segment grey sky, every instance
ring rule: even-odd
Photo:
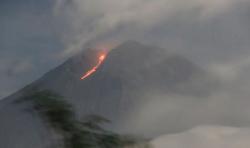
[[[1,1],[0,8],[0,54],[0,79],[1,83],[0,88],[0,98],[14,92],[38,77],[49,69],[56,65],[57,60],[53,60],[52,56],[58,52],[63,48],[60,43],[59,39],[59,35],[57,32],[57,27],[50,10],[51,4],[44,2],[39,2],[28,0],[27,3],[23,3],[17,0],[10,1]]]

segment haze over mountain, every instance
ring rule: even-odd
[[[0,102],[0,116],[1,120],[0,125],[0,142],[5,148],[24,148],[43,147],[49,144],[49,138],[46,133],[47,131],[39,118],[23,110],[31,105],[29,104],[14,104],[15,101],[35,90],[41,90],[48,89],[57,92],[66,98],[68,102],[72,103],[80,117],[90,114],[98,114],[112,121],[112,124],[107,127],[116,131],[127,133],[132,132],[124,126],[134,129],[133,122],[130,123],[126,121],[133,118],[133,114],[146,102],[154,100],[156,98],[145,96],[149,94],[179,94],[192,97],[208,96],[215,84],[214,79],[205,71],[188,60],[183,56],[168,52],[160,48],[150,46],[146,46],[136,42],[130,41],[117,47],[109,52],[103,64],[99,67],[95,73],[84,80],[79,78],[97,62],[98,50],[86,50],[74,56],[61,65],[47,73],[43,77],[12,95],[6,98]],[[151,134],[160,134],[159,131],[163,132],[157,128],[148,130],[141,133],[136,133],[151,137]],[[166,131],[171,131],[171,129],[166,129]]]

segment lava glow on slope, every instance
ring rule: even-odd
[[[99,67],[103,62],[105,60],[106,56],[106,54],[101,54],[98,59],[98,63],[91,69],[84,74],[80,79],[83,80],[93,74]]]

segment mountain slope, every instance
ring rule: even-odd
[[[56,68],[46,74],[41,78],[23,89],[0,102],[0,118],[4,121],[0,123],[0,143],[6,148],[30,148],[39,146],[43,147],[47,140],[46,131],[39,118],[24,111],[29,104],[13,104],[13,101],[17,100],[22,96],[26,95],[35,90],[50,89],[64,96],[75,108],[80,116],[91,114],[97,114],[106,117],[112,121],[112,125],[107,128],[114,129],[122,129],[125,120],[129,119],[133,111],[140,107],[142,103],[146,101],[144,97],[145,92],[150,92],[172,93],[189,95],[193,96],[208,95],[212,86],[212,79],[208,76],[206,72],[182,56],[166,52],[166,50],[160,48],[143,45],[139,43],[130,41],[125,43],[110,51],[105,61],[93,75],[82,81],[80,79],[81,75],[97,62],[98,51],[92,50],[88,50],[78,54]]]

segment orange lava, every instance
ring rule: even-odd
[[[83,80],[88,77],[96,71],[103,62],[105,60],[106,56],[105,54],[101,54],[98,59],[98,63],[91,69],[84,74],[80,79]]]

